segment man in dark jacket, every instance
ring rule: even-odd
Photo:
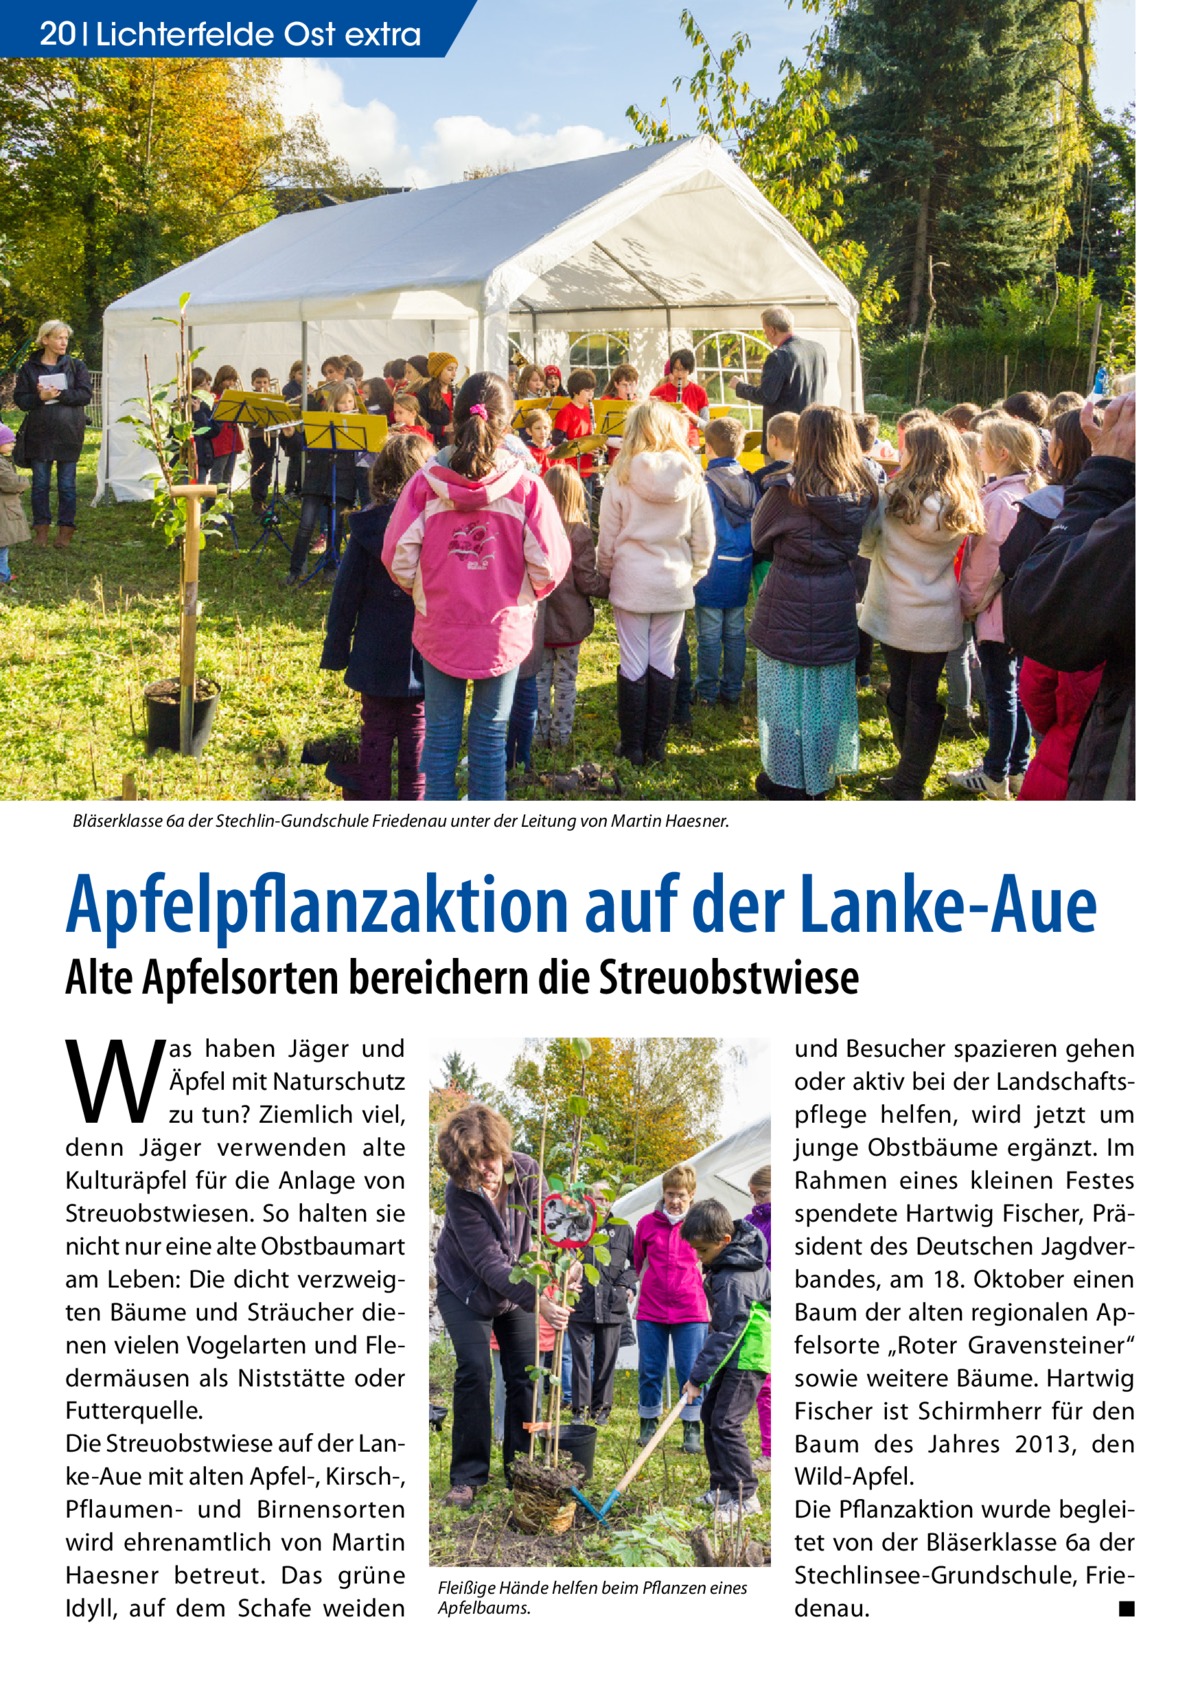
[[[1135,796],[1134,723],[1135,645],[1135,395],[1114,398],[1098,423],[1089,401],[1080,420],[1094,450],[1068,489],[1060,518],[1005,588],[1003,602],[1006,638],[1019,653],[1065,673],[1104,666],[1104,675],[1074,750],[1069,775],[1067,799],[1131,798]]]
[[[589,1418],[598,1425],[606,1424],[610,1416],[616,1367],[623,1324],[628,1317],[631,1299],[637,1287],[637,1276],[632,1263],[633,1229],[625,1225],[610,1225],[611,1214],[607,1215],[601,1228],[607,1231],[608,1265],[598,1264],[591,1246],[580,1255],[585,1277],[567,1327],[572,1351],[571,1405],[577,1421]],[[594,1284],[586,1277],[589,1265],[600,1274]]]
[[[718,1200],[710,1199],[692,1205],[683,1222],[680,1236],[694,1249],[705,1270],[705,1289],[711,1313],[710,1330],[682,1393],[696,1399],[706,1383],[701,1415],[711,1488],[703,1499],[715,1508],[716,1519],[732,1521],[762,1511],[756,1495],[757,1482],[743,1428],[770,1367],[770,1324],[771,1286],[765,1241],[760,1232],[743,1220],[735,1220]]]
[[[737,396],[763,406],[762,433],[764,449],[770,421],[775,414],[785,412],[799,413],[811,403],[823,401],[827,376],[827,357],[823,346],[795,335],[793,315],[786,307],[776,304],[762,313],[763,333],[773,349],[763,365],[758,386],[739,381],[735,388]]]

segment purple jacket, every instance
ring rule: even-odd
[[[637,1315],[639,1320],[664,1324],[674,1324],[709,1321],[709,1311],[703,1288],[703,1272],[696,1254],[680,1237],[681,1224],[670,1224],[661,1205],[640,1219],[635,1229],[633,1263],[640,1279]]]
[[[766,1242],[767,1253],[766,1264],[769,1271],[771,1267],[771,1203],[768,1201],[754,1206],[744,1216],[744,1221],[759,1231]]]
[[[436,1276],[474,1313],[490,1318],[520,1308],[533,1312],[536,1294],[531,1282],[509,1283],[509,1275],[517,1260],[529,1249],[539,1190],[539,1173],[536,1160],[516,1152],[512,1161],[516,1179],[509,1186],[504,1210],[500,1211],[481,1190],[467,1190],[448,1179],[445,1192],[445,1219],[435,1255]]]

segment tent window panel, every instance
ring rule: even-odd
[[[696,379],[707,391],[711,404],[728,404],[732,412],[750,429],[757,429],[760,412],[754,405],[737,397],[734,388],[738,382],[759,383],[763,363],[771,349],[759,330],[705,331],[695,332],[693,347],[697,364]]]
[[[629,361],[628,334],[623,332],[597,332],[572,336],[568,358],[570,368],[588,368],[595,372],[597,379],[597,392],[601,394],[610,381],[614,368]]]

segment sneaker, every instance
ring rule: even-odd
[[[699,1506],[716,1507],[721,1492],[714,1487],[694,1497],[694,1503]]]
[[[474,1486],[467,1484],[459,1484],[451,1486],[449,1491],[443,1499],[444,1505],[462,1510],[469,1508],[473,1502],[476,1492]]]
[[[769,1474],[771,1470],[771,1457],[766,1455],[760,1457],[754,1462],[758,1474]]]
[[[604,1407],[591,1413],[591,1423],[598,1427],[606,1426],[610,1420],[611,1412],[610,1408]]]
[[[1024,779],[1026,771],[1009,775],[1008,780],[1009,796],[1013,798],[1019,797]]]
[[[987,775],[981,764],[964,771],[951,771],[947,777],[952,785],[972,794],[995,800],[1006,800],[1009,796],[1008,779],[996,780]]]
[[[940,737],[944,739],[972,739],[978,737],[980,732],[977,722],[968,710],[960,709],[949,709],[942,726]]]
[[[715,1506],[715,1518],[718,1523],[736,1524],[741,1518],[748,1518],[762,1513],[761,1504],[756,1494],[739,1498],[731,1492],[720,1492],[720,1498]]]

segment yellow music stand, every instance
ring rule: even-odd
[[[594,409],[597,433],[619,437],[624,435],[626,418],[630,410],[638,404],[631,401],[614,398],[599,398],[594,405]]]
[[[383,448],[388,436],[387,418],[380,414],[358,413],[351,414],[305,410],[300,417],[308,449],[315,449],[377,453]]]

